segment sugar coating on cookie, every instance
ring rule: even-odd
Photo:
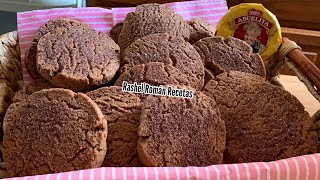
[[[196,49],[202,58],[205,68],[211,71],[213,74],[217,75],[223,72],[230,71],[240,71],[254,74],[258,75],[262,77],[266,77],[266,71],[262,60],[259,54],[252,54],[252,48],[245,42],[236,38],[230,37],[225,39],[221,37],[209,37],[198,41],[194,45]]]
[[[179,15],[174,13],[172,9],[163,5],[155,4],[144,4],[136,7],[135,12],[128,13],[123,23],[123,27],[121,32],[119,35],[118,43],[122,51],[128,47],[133,41],[137,39],[151,34],[160,33],[166,33],[183,38],[184,39],[188,40],[190,36],[190,27],[183,18]]]
[[[80,29],[85,31],[90,29],[90,26],[85,23],[75,20],[76,19],[63,18],[59,17],[61,18],[55,18],[50,20],[39,28],[36,33],[34,39],[30,48],[26,55],[25,63],[27,71],[33,79],[42,79],[43,77],[39,74],[37,70],[36,61],[37,47],[39,39],[46,34],[53,31],[57,28],[65,28],[69,29],[74,28]]]
[[[316,152],[317,148],[317,133],[311,129],[312,121],[309,115],[304,109],[303,105],[298,100],[298,99],[285,90],[266,81],[261,77],[252,74],[240,72],[231,72],[229,73],[223,73],[217,76],[215,79],[208,82],[204,89],[204,93],[216,100],[221,113],[221,118],[225,120],[227,131],[227,143],[224,155],[224,159],[229,163],[262,162],[272,161]]]
[[[105,87],[87,93],[88,96],[95,101],[108,121],[108,134],[107,145],[108,149],[102,166],[109,167],[141,167],[142,165],[138,157],[137,150],[137,144],[138,138],[137,129],[139,124],[141,111],[142,103],[139,98],[135,94],[127,92],[122,92],[121,87],[115,86]]]
[[[24,101],[19,104],[15,103],[7,112],[4,119],[4,132],[3,147],[2,151],[8,173],[10,177],[17,176],[25,176],[55,173],[100,167],[106,152],[107,122],[99,108],[89,97],[81,93],[75,93],[70,90],[62,89],[50,89],[36,92],[31,95]]]
[[[169,64],[165,65],[164,63],[158,62],[149,62],[151,63],[142,64],[134,66],[130,69],[126,71],[122,74],[120,76],[117,80],[115,84],[117,86],[121,86],[124,81],[128,82],[129,83],[148,83],[149,85],[153,85],[155,86],[171,84],[182,85],[190,86],[194,88],[198,88],[198,84],[196,82],[192,82],[192,79],[188,77],[188,76],[184,74],[178,69]]]
[[[12,100],[13,103],[20,102],[26,100],[27,96],[28,96],[34,93],[35,92],[45,89],[55,88],[56,87],[49,82],[43,79],[37,79],[28,84],[20,90],[17,92],[15,94],[14,98]]]
[[[64,28],[58,28],[56,31],[48,33],[40,39],[37,48],[38,49],[37,56],[37,67],[40,74],[54,85],[59,87],[71,89],[75,91],[82,91],[91,89],[109,82],[114,76],[120,65],[119,54],[119,46],[107,35],[101,32],[97,32],[94,30],[83,31],[76,29],[72,29],[68,30]]]
[[[190,32],[190,37],[189,42],[192,44],[204,38],[209,37],[214,37],[215,35],[215,27],[211,24],[201,19],[197,18],[196,19],[192,19],[188,21],[188,23],[191,29]]]
[[[209,97],[200,92],[195,92],[193,98],[189,99],[163,96],[162,97],[149,95],[144,101],[138,133],[139,139],[137,148],[140,160],[147,166],[206,166],[222,162],[223,152],[225,148],[226,132],[224,121],[220,118],[220,114],[215,101]]]
[[[203,85],[204,77],[204,68],[201,57],[192,45],[188,42],[181,38],[170,35],[165,33],[159,34],[153,34],[142,38],[135,41],[123,52],[122,57],[122,64],[124,65],[121,70],[123,72],[128,69],[135,65],[144,64],[151,62],[161,62],[166,65],[170,65],[174,67],[184,74],[188,76],[189,81],[195,84],[195,89],[201,89]]]
[[[36,80],[32,82],[25,86],[25,90],[26,94],[31,95],[33,93],[44,89],[55,88],[55,86],[49,82],[43,79],[39,79],[37,80]]]

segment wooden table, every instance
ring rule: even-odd
[[[280,77],[278,78],[280,82],[284,85],[285,89],[298,98],[300,102],[304,105],[307,112],[309,112],[310,116],[311,116],[317,111],[320,109],[320,102],[315,99],[307,89],[306,87],[296,76],[280,75]]]

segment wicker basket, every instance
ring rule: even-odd
[[[0,36],[0,60],[1,64],[0,69],[0,119],[5,115],[6,110],[10,104],[10,102],[14,95],[14,93],[23,87],[23,82],[21,65],[19,45],[17,33],[16,31],[13,31]],[[305,77],[294,65],[291,61],[280,61],[272,66],[266,65],[270,73],[269,77],[276,73],[284,63],[286,63],[298,76],[299,80],[303,82],[314,97],[320,102],[320,94]],[[319,139],[318,150],[320,150],[320,110],[312,116],[315,123],[313,128],[317,130]],[[4,168],[3,163],[0,163],[0,178],[6,177],[6,173],[3,168]],[[2,131],[2,119],[1,119],[0,126],[0,131]],[[280,82],[273,82],[274,84],[281,85]],[[276,79],[270,78],[271,82]],[[2,142],[2,134],[0,138]]]
[[[18,44],[18,39],[17,32],[13,31],[0,36],[0,115],[4,115],[7,108],[10,103],[11,98],[14,96],[14,92],[20,89],[23,85],[20,56],[20,52]]]

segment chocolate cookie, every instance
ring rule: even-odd
[[[304,109],[303,105],[298,100],[298,99],[285,90],[266,81],[261,77],[252,74],[240,72],[231,72],[229,73],[223,73],[217,76],[215,79],[208,82],[204,89],[205,93],[216,100],[221,113],[221,118],[225,120],[227,131],[227,143],[224,158],[230,163],[257,162],[263,161],[264,162],[277,160],[317,152],[317,133],[311,129],[312,121],[309,115]]]
[[[160,33],[166,33],[183,38],[188,40],[190,36],[190,30],[189,26],[180,15],[174,13],[171,8],[167,7],[163,5],[155,4],[144,4],[136,7],[136,11],[128,14],[123,22],[123,28],[119,36],[118,43],[122,51],[128,47],[133,41],[137,39],[151,34]]]
[[[220,114],[215,101],[209,97],[200,92],[195,92],[191,99],[162,96],[148,96],[144,101],[138,133],[139,139],[137,148],[140,159],[146,166],[206,166],[222,162],[223,152],[225,148],[226,132],[224,121],[220,118]]]
[[[89,97],[81,93],[75,93],[70,90],[62,89],[50,89],[38,91],[32,94],[23,102],[18,105],[14,104],[15,107],[11,107],[7,113],[4,120],[4,134],[3,147],[2,151],[8,173],[10,177],[17,176],[24,176],[46,174],[100,167],[103,161],[106,151],[107,126],[107,122],[99,108]]]
[[[111,28],[110,33],[110,37],[117,43],[118,43],[118,39],[119,35],[121,32],[123,26],[123,22],[120,22],[118,23]]]
[[[126,81],[129,83],[135,83],[133,82],[140,83],[147,83],[155,86],[171,84],[182,85],[190,86],[197,89],[198,85],[194,82],[192,82],[192,80],[178,69],[174,67],[171,65],[165,65],[164,63],[158,62],[150,62],[150,63],[133,66],[133,68],[129,69],[130,70],[124,72],[118,79],[115,84],[117,86],[122,86],[122,81]]]
[[[153,34],[144,37],[133,42],[122,54],[124,67],[122,69],[122,73],[126,69],[132,68],[134,65],[145,64],[151,62],[161,62],[167,65],[171,65],[180,70],[183,74],[187,75],[190,82],[194,83],[193,87],[200,90],[203,86],[204,76],[204,69],[201,57],[190,43],[186,42],[184,39],[167,34]]]
[[[86,30],[90,29],[90,26],[86,24],[76,20],[67,18],[56,18],[50,20],[39,28],[35,35],[34,39],[30,48],[26,55],[25,62],[26,68],[28,72],[33,79],[42,79],[43,77],[38,73],[36,63],[37,47],[39,39],[44,35],[55,30],[56,28],[61,27],[69,29],[75,28],[79,29]]]
[[[82,91],[91,89],[106,83],[112,79],[119,67],[119,46],[106,34],[92,30],[84,31],[76,29],[72,29],[68,30],[64,28],[58,28],[53,32],[49,32],[40,39],[38,44],[37,61],[38,72],[55,86],[74,90],[75,91]]]
[[[103,163],[102,166],[113,167],[126,167],[130,166],[134,167],[138,167],[142,166],[137,153],[137,146],[138,136],[137,131],[140,119],[141,109],[142,103],[138,97],[134,93],[123,92],[120,87],[114,86],[110,87],[106,87],[95,90],[86,94],[96,102],[104,115],[108,122],[108,135],[107,144],[108,150]]]
[[[259,54],[253,54],[252,49],[248,44],[241,40],[231,37],[225,39],[221,37],[209,37],[198,41],[194,45],[196,49],[202,58],[205,68],[209,70],[214,74],[217,75],[223,72],[231,70],[232,71],[240,71],[255,74],[266,78],[266,73],[264,65],[262,60]]]
[[[27,85],[22,89],[17,92],[16,93],[12,101],[14,103],[24,101],[27,97],[35,92],[45,89],[54,88],[56,87],[47,81],[43,79],[37,79]]]
[[[207,37],[214,37],[215,35],[215,27],[209,23],[201,19],[192,19],[187,23],[189,24],[191,29],[190,32],[190,37],[189,42],[193,44],[193,43],[197,42],[197,41]]]
[[[208,82],[213,79],[214,79],[215,75],[210,71],[211,70],[205,69],[204,84],[205,86],[207,83]]]

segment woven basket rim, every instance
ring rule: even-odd
[[[10,31],[12,32],[8,32],[4,34],[0,35],[0,39],[1,43],[3,40],[8,38],[8,36],[12,35],[10,34],[16,35],[17,33],[17,31]],[[16,41],[18,39],[16,36]],[[18,42],[15,44],[18,45]]]

